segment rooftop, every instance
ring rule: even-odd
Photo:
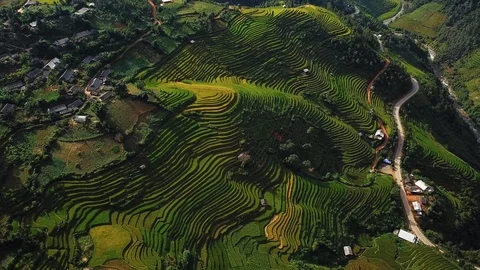
[[[405,240],[410,242],[412,243],[416,243],[418,239],[417,238],[415,235],[402,229],[400,229],[398,233],[398,237]]]

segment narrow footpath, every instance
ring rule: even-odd
[[[384,126],[383,122],[379,119],[378,118],[378,123],[382,131],[385,135],[385,136],[384,140],[382,144],[376,148],[375,152],[375,156],[371,166],[371,171],[374,171],[377,165],[378,161],[378,153],[384,148],[385,148],[388,143],[389,139],[389,136],[387,131]],[[368,105],[371,105],[371,98],[373,86],[376,80],[385,72],[391,62],[387,58],[384,66],[375,76],[370,82],[367,87],[367,99]]]

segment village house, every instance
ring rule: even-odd
[[[421,214],[422,210],[421,204],[417,201],[413,201],[412,204],[414,211],[418,213],[419,214]]]
[[[63,73],[60,78],[60,80],[62,80],[68,83],[72,83],[73,82],[75,78],[75,74],[74,70],[70,69],[66,69]]]
[[[69,95],[73,95],[78,93],[82,93],[83,92],[83,88],[82,87],[77,85],[75,85],[71,86],[67,91],[68,96]]]
[[[51,114],[57,113],[61,113],[60,112],[68,109],[66,105],[64,104],[61,104],[54,106],[50,108],[48,108],[47,112]]]
[[[53,44],[53,45],[58,47],[62,47],[66,46],[67,42],[68,44],[69,39],[70,38],[66,37],[55,41]]]
[[[25,79],[29,81],[34,81],[36,78],[41,76],[42,74],[43,76],[43,71],[40,69],[38,68],[36,68],[32,70],[25,75]]]
[[[99,97],[102,102],[105,102],[111,98],[115,96],[115,93],[111,91],[107,92],[105,92]]]
[[[12,92],[22,90],[25,86],[24,82],[20,81],[18,81],[11,84],[5,86],[4,89],[7,92]]]
[[[79,41],[90,36],[94,35],[98,33],[98,31],[93,29],[94,30],[88,30],[82,31],[78,33],[76,33],[73,37],[73,38],[75,41]]]
[[[87,88],[89,92],[93,95],[98,95],[99,93],[100,87],[101,87],[103,83],[102,80],[98,79],[99,78],[94,78],[91,84]]]
[[[61,63],[60,58],[59,60],[56,56],[55,58],[51,59],[43,68],[44,71],[48,71],[53,70]]]
[[[15,109],[15,105],[8,103],[4,105],[0,111],[0,115],[5,116],[7,116],[13,114],[13,113]]]
[[[73,102],[67,105],[67,107],[73,110],[75,110],[81,107],[84,103],[82,100],[78,99]]]
[[[380,129],[379,129],[375,132],[374,137],[375,139],[379,140],[383,140],[383,139],[385,136],[384,132]]]

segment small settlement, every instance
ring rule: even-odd
[[[413,212],[416,218],[423,216],[427,209],[429,202],[429,194],[434,192],[434,188],[426,184],[423,180],[419,179],[414,179],[416,178],[413,174],[409,174],[404,177],[404,187],[406,192],[407,198],[411,206]]]

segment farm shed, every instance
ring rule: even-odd
[[[415,235],[402,229],[400,229],[397,235],[399,238],[403,239],[412,243],[417,243],[418,239]]]
[[[354,255],[351,247],[349,246],[345,246],[343,247],[344,251],[344,255],[347,256],[352,256]]]
[[[92,9],[84,7],[80,9],[73,14],[77,15],[83,15]]]

